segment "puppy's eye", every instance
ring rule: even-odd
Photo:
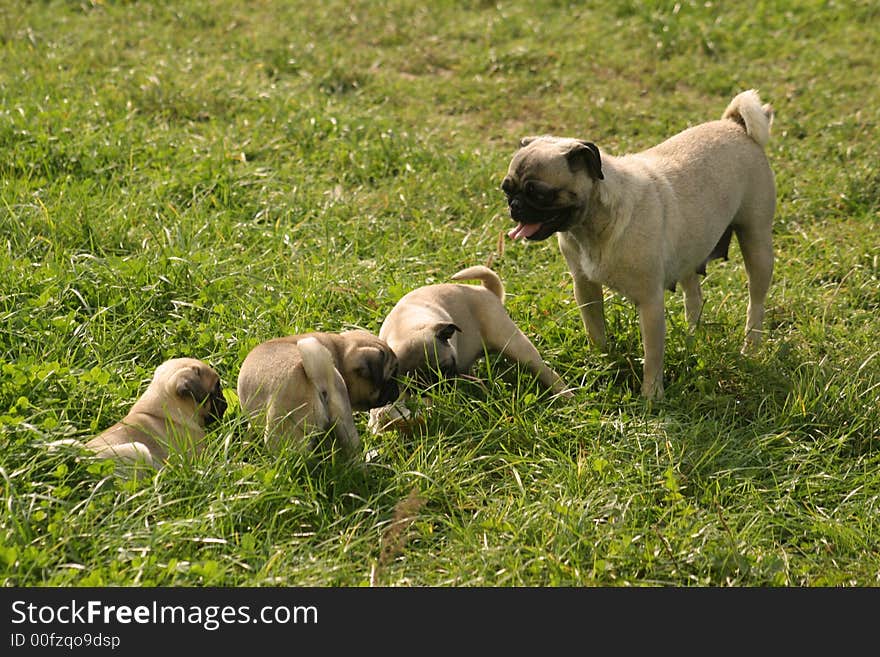
[[[509,196],[513,195],[515,191],[515,185],[510,178],[506,177],[501,184],[501,188],[504,193]]]

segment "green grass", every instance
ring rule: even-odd
[[[82,585],[803,586],[880,584],[880,354],[880,278],[878,154],[880,13],[874,2],[457,2],[29,2],[12,0],[0,7],[0,336],[0,581],[7,585]],[[669,295],[665,402],[649,408],[639,397],[641,347],[635,309],[610,291],[606,303],[611,351],[597,354],[588,344],[556,244],[504,244],[509,221],[499,185],[519,137],[547,132],[591,139],[610,152],[638,151],[694,123],[719,117],[734,93],[754,86],[777,113],[768,153],[777,178],[776,270],[768,301],[768,339],[756,358],[739,355],[747,296],[739,251],[709,268],[703,324],[689,337],[680,295]],[[402,293],[476,263],[491,263],[507,284],[509,311],[551,365],[579,388],[573,400],[550,400],[530,376],[493,357],[479,362],[471,377],[432,390],[423,431],[368,435],[365,416],[357,416],[366,447],[376,454],[363,474],[330,460],[305,464],[292,453],[266,454],[239,414],[233,392],[242,357],[259,341],[292,332],[377,327]],[[174,460],[154,478],[129,483],[112,475],[110,464],[76,460],[75,450],[46,451],[46,441],[87,437],[122,418],[161,360],[186,354],[215,365],[233,403],[200,461],[191,466]]]

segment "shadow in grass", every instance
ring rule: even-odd
[[[775,489],[784,469],[794,467],[803,460],[818,459],[823,462],[858,458],[875,452],[880,445],[876,431],[869,426],[877,418],[877,410],[865,412],[863,396],[872,389],[870,381],[854,381],[842,373],[838,365],[810,361],[791,343],[783,341],[766,345],[754,357],[718,350],[697,350],[688,354],[668,378],[665,399],[661,403],[646,406],[646,413],[665,427],[665,435],[672,440],[683,476],[705,480],[728,477],[741,482],[750,481],[769,490]]]
[[[690,351],[671,373],[667,367],[666,396],[658,408],[703,417],[732,416],[740,428],[754,426],[756,422],[771,421],[781,413],[792,390],[792,377],[802,364],[797,354],[788,343],[766,348],[765,352],[750,357],[736,352],[698,348]]]
[[[409,405],[416,410],[417,422],[409,429],[399,433],[403,445],[413,447],[427,436],[453,437],[472,441],[471,445],[492,450],[504,445],[497,444],[496,439],[508,443],[518,435],[510,429],[527,412],[539,416],[571,401],[555,394],[540,383],[536,376],[525,368],[494,355],[475,364],[470,373],[453,377],[439,377],[429,384],[408,380],[405,386],[411,398]]]

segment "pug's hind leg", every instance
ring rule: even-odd
[[[361,444],[360,437],[354,422],[352,409],[347,388],[344,379],[338,371],[334,370],[334,379],[330,388],[325,391],[325,403],[330,423],[334,425],[334,433],[344,452],[348,457],[353,459],[359,456]]]
[[[763,229],[739,227],[736,232],[743,257],[748,280],[749,299],[746,323],[746,337],[742,352],[747,354],[760,344],[763,333],[764,305],[769,288],[774,268],[774,257],[771,232],[769,227]]]
[[[306,454],[310,448],[308,437],[309,430],[314,428],[308,426],[308,420],[310,416],[308,405],[304,404],[292,410],[287,410],[289,405],[272,400],[265,412],[265,431],[264,436],[265,442],[270,451],[276,452],[281,449],[282,445],[290,445],[293,449],[302,454]]]
[[[680,280],[684,293],[686,317],[689,328],[692,332],[696,329],[701,316],[703,305],[703,300],[699,275],[696,272]]]

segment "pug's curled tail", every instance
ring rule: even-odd
[[[729,119],[743,127],[748,135],[763,148],[769,142],[770,130],[774,116],[774,112],[772,106],[768,104],[762,104],[757,91],[753,88],[735,96],[722,115],[722,119]]]
[[[477,265],[462,270],[450,277],[454,280],[480,280],[483,286],[496,295],[503,304],[505,296],[503,284],[499,276],[492,270],[484,266]]]
[[[297,341],[296,347],[299,351],[306,374],[309,379],[322,393],[326,394],[334,377],[335,366],[329,350],[316,339],[311,337]]]

